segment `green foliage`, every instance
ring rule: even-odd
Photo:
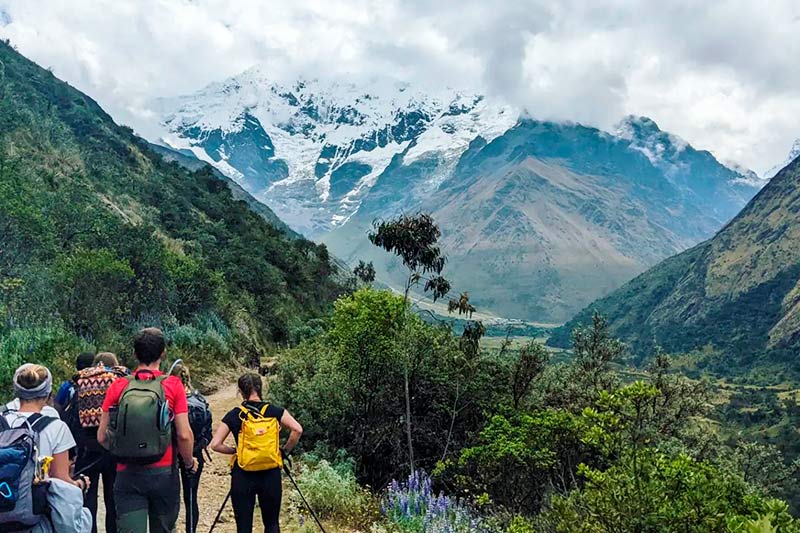
[[[506,533],[536,533],[535,526],[531,520],[521,515],[516,515],[511,521],[506,529]]]
[[[112,250],[104,249],[90,250],[78,247],[70,254],[59,259],[55,264],[56,292],[58,296],[60,314],[65,317],[72,328],[81,333],[101,332],[122,326],[119,319],[129,313],[126,291],[127,286],[134,278],[135,274],[127,261],[118,259]]]
[[[408,368],[411,411],[415,421],[412,438],[424,466],[432,467],[436,461],[460,448],[471,432],[476,431],[483,421],[482,411],[494,404],[497,391],[507,390],[508,376],[502,373],[497,361],[481,359],[482,373],[475,374],[478,364],[468,358],[449,328],[427,325],[415,315],[405,314],[403,298],[389,292],[364,288],[336,302],[329,329],[316,338],[282,354],[272,394],[304,422],[304,443],[324,441],[335,448],[343,448],[356,458],[359,476],[373,486],[382,486],[408,464],[407,450],[404,445],[404,372]],[[442,438],[442,428],[454,428]]]
[[[562,410],[545,410],[529,414],[515,413],[509,418],[499,415],[493,416],[479,434],[476,445],[464,449],[459,457],[457,482],[472,493],[486,491],[496,503],[516,512],[534,512],[540,508],[547,494],[554,490],[568,491],[572,486],[573,474],[578,465],[592,455],[592,448],[584,443],[585,426],[581,418]]]
[[[56,378],[65,378],[74,372],[74,361],[76,355],[87,348],[86,343],[76,336],[56,327],[42,327],[38,328],[12,328],[5,331],[0,330],[0,390],[11,391],[13,372],[17,367],[26,362],[34,361],[49,367]]]
[[[653,449],[648,449],[637,454],[628,452],[617,460],[613,466],[604,470],[582,465],[577,473],[585,479],[585,487],[566,496],[554,496],[551,509],[543,517],[554,531],[569,532],[709,531],[725,531],[728,517],[739,516],[755,517],[766,508],[766,503],[740,477],[684,455],[670,457]]]
[[[77,335],[102,349],[128,350],[128,334],[140,324],[176,323],[198,331],[176,331],[177,348],[192,353],[207,349],[225,357],[247,355],[255,364],[267,345],[293,341],[292,333],[307,321],[324,315],[341,290],[326,247],[289,236],[252,211],[246,202],[235,199],[228,184],[206,167],[193,173],[164,160],[128,128],[117,126],[93,101],[22,57],[6,44],[0,44],[0,59],[4,73],[0,83],[0,336],[16,328],[60,330],[64,336]],[[204,335],[212,330],[196,323],[210,313],[218,317],[233,333],[224,341]]]
[[[358,528],[368,525],[377,519],[379,515],[377,506],[371,494],[357,484],[352,461],[340,456],[333,463],[306,453],[300,460],[299,471],[296,476],[297,483],[309,503],[320,518],[327,519],[334,519],[340,524]],[[295,492],[288,496],[291,503],[301,514],[306,512],[305,506]]]

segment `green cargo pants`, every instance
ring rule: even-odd
[[[114,494],[116,506],[118,533],[147,533],[148,522],[150,533],[170,533],[174,530],[180,507],[180,481],[177,470],[173,468],[144,468],[138,467],[117,472],[114,488]]]

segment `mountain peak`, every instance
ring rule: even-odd
[[[663,132],[655,121],[648,117],[644,116],[628,115],[619,122],[615,127],[614,133],[618,136],[625,139],[630,140],[647,138]]]
[[[687,142],[681,138],[660,129],[656,122],[648,117],[642,116],[629,115],[616,125],[614,132],[617,137],[629,141],[632,149],[642,152],[655,166],[669,164],[680,156],[683,151],[689,146]]]
[[[794,142],[789,154],[788,159],[789,162],[793,161],[799,157],[800,157],[800,137],[794,141]]]
[[[786,159],[780,164],[773,167],[765,173],[765,178],[770,179],[800,156],[800,137],[794,141],[794,142],[788,154]]]

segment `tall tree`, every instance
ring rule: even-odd
[[[404,304],[403,323],[400,329],[402,337],[400,345],[403,349],[405,410],[406,433],[410,468],[413,474],[415,469],[414,462],[410,384],[411,355],[407,342],[408,316],[411,311],[409,298],[411,289],[424,280],[423,293],[428,293],[435,301],[445,296],[450,290],[450,282],[441,275],[447,261],[437,243],[442,233],[429,214],[420,213],[413,215],[402,215],[392,220],[375,222],[368,238],[375,245],[398,256],[409,271],[404,290]]]

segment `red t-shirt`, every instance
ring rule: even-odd
[[[181,414],[188,413],[188,408],[187,399],[183,385],[180,379],[175,376],[170,376],[162,382],[166,398],[172,417]],[[112,407],[117,406],[124,390],[127,386],[128,382],[127,378],[118,378],[109,386],[102,407],[103,412],[108,413]],[[168,467],[172,465],[173,459],[173,444],[171,443],[164,455],[159,461],[145,466],[148,468]],[[117,469],[119,471],[126,469],[126,465],[118,462]],[[153,376],[156,377],[164,374],[159,371],[153,371]],[[148,374],[142,374],[142,378]]]

